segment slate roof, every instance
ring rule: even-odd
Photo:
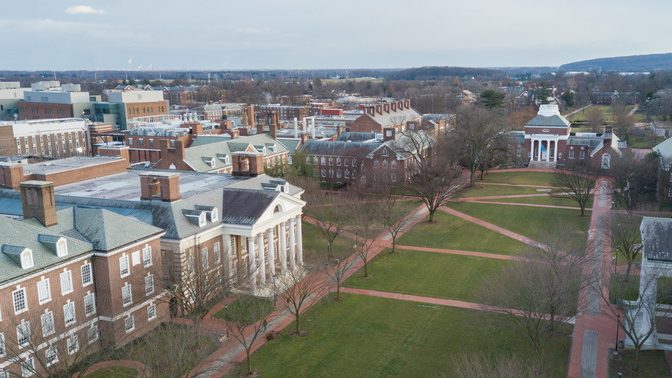
[[[307,154],[312,155],[340,156],[365,155],[373,151],[380,146],[383,142],[360,143],[354,142],[332,141],[322,141],[310,140],[302,145],[301,151]]]
[[[672,138],[669,138],[664,141],[653,147],[652,150],[659,153],[662,157],[667,158],[668,158],[672,157]]]
[[[91,252],[94,247],[91,243],[56,233],[40,225],[39,227],[28,223],[0,216],[0,261],[0,284],[14,279],[46,268],[52,265],[72,259]],[[59,258],[49,245],[39,241],[40,235],[56,238],[64,237],[67,243],[68,255]],[[34,266],[29,269],[22,269],[15,256],[6,252],[22,250],[27,247],[32,250]]]
[[[672,262],[672,218],[644,217],[641,224],[640,229],[644,252],[647,259],[654,260]]]
[[[256,148],[259,146],[266,146],[263,150],[265,156],[286,152],[289,150],[284,144],[272,138],[267,134],[258,134],[250,136],[243,136],[233,139],[223,136],[200,136],[194,139],[193,143],[189,147],[185,149],[185,162],[197,172],[208,172],[221,170],[223,168],[231,166],[231,152],[244,151],[251,145]],[[229,155],[228,164],[225,156]],[[273,150],[269,147],[274,146]]]
[[[411,109],[404,109],[400,111],[383,112],[383,114],[377,113],[373,116],[367,114],[363,114],[362,117],[369,117],[379,124],[383,127],[391,127],[397,125],[402,121],[413,121],[421,119],[421,115],[414,110],[415,109],[409,108]]]
[[[256,190],[235,190],[225,189],[223,192],[223,200],[226,205],[222,210],[222,219],[224,223],[247,225],[253,225],[268,207],[275,198],[280,195],[280,192],[273,190],[258,191]]]
[[[376,134],[373,132],[344,132],[339,136],[338,141],[351,141],[353,142],[358,141],[358,142],[371,140],[376,138]]]
[[[281,139],[275,139],[279,142],[288,150],[290,154],[292,154],[296,151],[299,146],[301,142],[301,140],[297,138],[283,138]]]
[[[527,123],[524,127],[556,127],[565,128],[570,126],[572,124],[567,119],[563,117],[558,115],[548,116],[543,116],[538,114]]]

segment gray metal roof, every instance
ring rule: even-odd
[[[644,217],[641,224],[640,229],[644,252],[646,259],[672,262],[672,218]]]
[[[383,142],[363,143],[352,142],[332,141],[323,141],[309,140],[301,146],[301,151],[307,154],[314,155],[339,156],[352,156],[359,155],[364,156],[371,152],[380,146]]]
[[[0,215],[0,242],[2,253],[0,253],[0,284],[48,267],[91,252],[94,247],[91,243],[67,236],[58,234],[45,227],[35,225],[6,217]],[[47,244],[40,242],[40,235],[56,238],[63,238],[67,241],[68,255],[59,258],[56,254]],[[22,269],[20,263],[12,252],[23,251],[24,247],[32,250],[34,266],[28,269]]]
[[[558,115],[548,116],[537,115],[527,123],[524,127],[558,127],[565,128],[570,126],[572,124],[567,119],[563,117]]]

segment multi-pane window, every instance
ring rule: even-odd
[[[71,271],[68,270],[61,273],[60,274],[60,281],[62,294],[64,295],[72,292],[73,290],[72,276]]]
[[[148,245],[144,247],[142,251],[143,255],[143,265],[144,267],[148,267],[152,265],[152,250],[151,246]]]
[[[132,291],[130,283],[126,283],[122,288],[122,302],[123,306],[127,306],[131,304],[132,302]]]
[[[28,309],[27,305],[26,290],[25,288],[20,288],[12,292],[14,312],[17,314],[24,312]]]
[[[5,356],[6,354],[6,350],[4,333],[0,333],[0,356]]]
[[[203,247],[202,249],[201,247],[200,254],[201,266],[203,270],[204,270],[208,269],[209,263],[208,259],[209,255],[208,249],[207,247]]]
[[[93,283],[92,272],[92,268],[91,263],[88,263],[81,266],[82,284],[82,286],[86,286],[92,283]]]
[[[582,149],[579,153],[579,159],[585,159],[585,151],[583,150]]]
[[[64,318],[65,326],[68,326],[73,324],[76,322],[75,303],[76,302],[68,302],[63,306]]]
[[[153,276],[152,274],[148,274],[144,279],[145,283],[145,291],[147,296],[148,296],[154,293],[154,281]]]
[[[22,320],[20,324],[16,327],[17,333],[17,340],[20,347],[25,347],[29,345],[31,338],[31,332],[30,321]]]
[[[126,255],[120,257],[119,261],[120,269],[120,275],[122,278],[127,276],[130,274],[129,261],[129,257]]]
[[[133,331],[134,329],[134,317],[132,313],[125,318],[125,323],[124,321],[125,326],[125,330],[127,333]]]
[[[53,312],[49,311],[41,315],[41,324],[43,336],[48,336],[54,333],[55,333],[54,315]]]
[[[220,264],[221,260],[221,251],[220,242],[218,241],[216,242],[215,242],[213,246],[213,250],[215,262],[216,264]]]
[[[47,366],[50,366],[58,362],[58,358],[57,347],[56,345],[51,345],[46,349],[45,353],[45,357]]]
[[[156,318],[156,305],[154,304],[152,304],[147,307],[147,316],[148,320],[152,320],[152,319]]]
[[[71,335],[67,340],[67,349],[69,354],[72,354],[76,353],[79,349],[78,335]]]
[[[89,342],[90,343],[91,343],[97,340],[99,335],[97,323],[96,325],[95,323],[91,325],[87,331],[87,335]]]
[[[84,306],[85,316],[88,316],[87,317],[96,313],[95,294],[93,293],[87,293],[84,297]]]
[[[45,278],[40,281],[39,280],[37,284],[39,304],[43,304],[50,301],[51,299],[50,286],[50,282],[48,278]]]
[[[21,374],[23,378],[27,378],[33,376],[35,372],[35,367],[34,360],[33,356],[27,356],[24,360],[20,362],[21,366]]]

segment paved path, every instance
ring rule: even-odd
[[[580,210],[580,208],[571,206],[551,205],[527,203],[504,202],[496,201],[476,200],[468,198],[465,198],[460,201],[456,202],[464,202],[486,204],[494,204],[499,205],[518,206],[531,207],[546,208],[563,209],[570,210]],[[586,209],[586,211],[590,211],[592,209]]]
[[[501,260],[514,261],[529,261],[531,260],[523,257],[493,253],[447,249],[424,247],[415,246],[407,245],[397,245],[396,248],[400,250],[413,251],[427,252],[443,254],[457,255],[477,257]]]
[[[190,372],[189,376],[201,378],[210,377],[223,377],[245,360],[245,352],[242,346],[235,340],[231,338],[225,341],[216,351],[203,361]],[[267,328],[257,339],[252,348],[254,352],[266,343],[266,335],[272,332],[280,332],[293,322],[294,318],[286,309],[285,304],[276,301],[276,309],[269,317]],[[320,271],[311,274],[307,279],[321,280],[324,284],[324,289],[312,296],[301,311],[305,311],[336,288],[327,272]],[[224,336],[226,330],[226,322],[214,317],[215,313],[225,305],[225,303],[219,303],[204,318],[202,329],[210,331],[217,330]],[[420,205],[404,219],[404,223],[398,236],[399,237],[425,218],[427,211],[425,205]],[[351,264],[341,281],[344,282],[363,267],[363,262],[354,253],[340,264]],[[382,240],[376,240],[369,253],[369,262],[389,246],[389,241],[384,239],[387,233],[382,233]],[[305,220],[312,223],[310,218],[304,215]],[[355,237],[345,232],[344,236]]]
[[[592,106],[592,104],[590,104],[575,110],[571,112],[564,115],[562,116],[566,118],[571,116],[588,108]]]
[[[508,314],[516,316],[526,316],[523,311],[498,306],[455,300],[406,294],[366,289],[347,288],[343,288],[342,292],[361,295],[420,303],[453,307],[458,308],[482,311],[503,314]],[[562,320],[567,323],[572,323],[571,319],[567,318]]]
[[[545,248],[545,245],[525,236],[488,222],[472,216],[458,211],[448,207],[442,206],[440,210],[452,215],[480,226],[526,244],[538,248]]]
[[[521,187],[540,188],[544,188],[551,189],[556,188],[558,187],[546,185],[519,184],[502,183],[486,182],[478,182],[478,185],[491,185],[498,186],[517,187]]]
[[[457,202],[466,202],[478,200],[497,199],[510,199],[519,198],[542,197],[547,197],[550,195],[547,193],[532,193],[528,194],[521,194],[501,195],[487,196],[483,196],[463,197],[450,199],[450,201]]]
[[[572,346],[568,373],[568,377],[575,378],[608,377],[609,349],[615,345],[617,323],[613,315],[602,298],[608,297],[608,285],[611,268],[610,214],[611,196],[611,185],[607,178],[601,178],[597,181],[589,234],[588,252],[591,258],[584,270],[584,275],[592,282],[597,282],[602,284],[587,285],[580,293],[578,311],[572,337]]]

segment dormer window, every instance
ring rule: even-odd
[[[213,206],[212,206],[195,205],[194,208],[198,211],[200,211],[204,213],[206,217],[206,221],[215,222],[219,221],[219,216],[217,207]]]
[[[210,218],[211,222],[215,222],[219,220],[218,210],[215,206],[210,212]]]
[[[21,268],[24,269],[29,269],[33,267],[34,265],[32,249],[26,248],[21,252],[20,256]]]
[[[207,224],[206,211],[196,210],[190,210],[186,209],[182,211],[184,215],[188,220],[189,222],[198,226],[199,227],[203,227]]]
[[[57,256],[60,257],[66,256],[68,253],[67,240],[64,238],[62,238],[57,242],[56,247]]]

